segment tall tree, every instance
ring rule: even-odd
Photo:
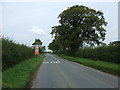
[[[71,7],[70,7],[66,10],[65,10],[58,16],[60,25],[52,27],[52,31],[51,33],[54,37],[58,41],[60,46],[63,46],[63,48],[68,49],[69,49],[73,52],[77,52],[76,51],[80,46],[81,48],[84,44],[88,44],[93,46],[97,44],[98,45],[100,45],[105,39],[105,35],[106,35],[105,33],[106,31],[104,27],[105,26],[107,25],[107,21],[106,23],[105,19],[103,15],[103,12],[94,10],[94,9],[89,8],[85,6],[82,6],[76,5]]]

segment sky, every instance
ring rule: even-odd
[[[104,14],[105,19],[108,23],[109,24],[105,27],[106,29],[106,38],[104,42],[108,44],[110,42],[118,40],[118,2],[3,2],[1,3],[0,4],[0,12],[3,14],[0,14],[0,29],[2,32],[2,36],[8,37],[13,40],[14,40],[18,43],[22,44],[26,44],[27,46],[31,46],[35,39],[36,38],[40,38],[43,43],[43,45],[47,47],[52,40],[53,39],[51,34],[49,33],[52,31],[51,27],[58,25],[59,25],[58,21],[59,19],[57,18],[60,13],[64,10],[65,10],[69,7],[76,5],[83,5],[93,9],[102,11]]]

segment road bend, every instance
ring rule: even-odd
[[[33,82],[32,88],[118,88],[118,77],[113,76],[103,72],[87,67],[77,63],[66,60],[56,55],[50,54],[46,54],[43,62],[38,71],[37,76]]]

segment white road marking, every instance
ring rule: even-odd
[[[60,60],[56,59],[53,55],[52,57],[53,59],[57,60],[58,63],[60,63]]]
[[[49,61],[43,61],[44,64],[49,64],[50,63],[52,64],[55,63],[53,64],[60,63],[60,61],[53,61],[47,62]]]
[[[56,64],[60,63],[60,60],[55,58],[53,55],[48,54],[48,56],[50,56],[56,61],[43,61],[44,64]]]

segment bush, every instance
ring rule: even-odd
[[[90,58],[96,60],[106,61],[109,62],[120,63],[119,59],[120,57],[119,53],[120,53],[119,49],[118,49],[120,46],[119,44],[109,44],[111,45],[106,45],[93,48],[88,47],[80,48],[75,54],[75,56],[82,58]]]
[[[15,65],[16,64],[17,64],[22,61],[33,56],[33,51],[31,47],[27,47],[26,45],[20,44],[15,43],[13,40],[9,40],[8,38],[2,38],[2,69],[4,70]]]

